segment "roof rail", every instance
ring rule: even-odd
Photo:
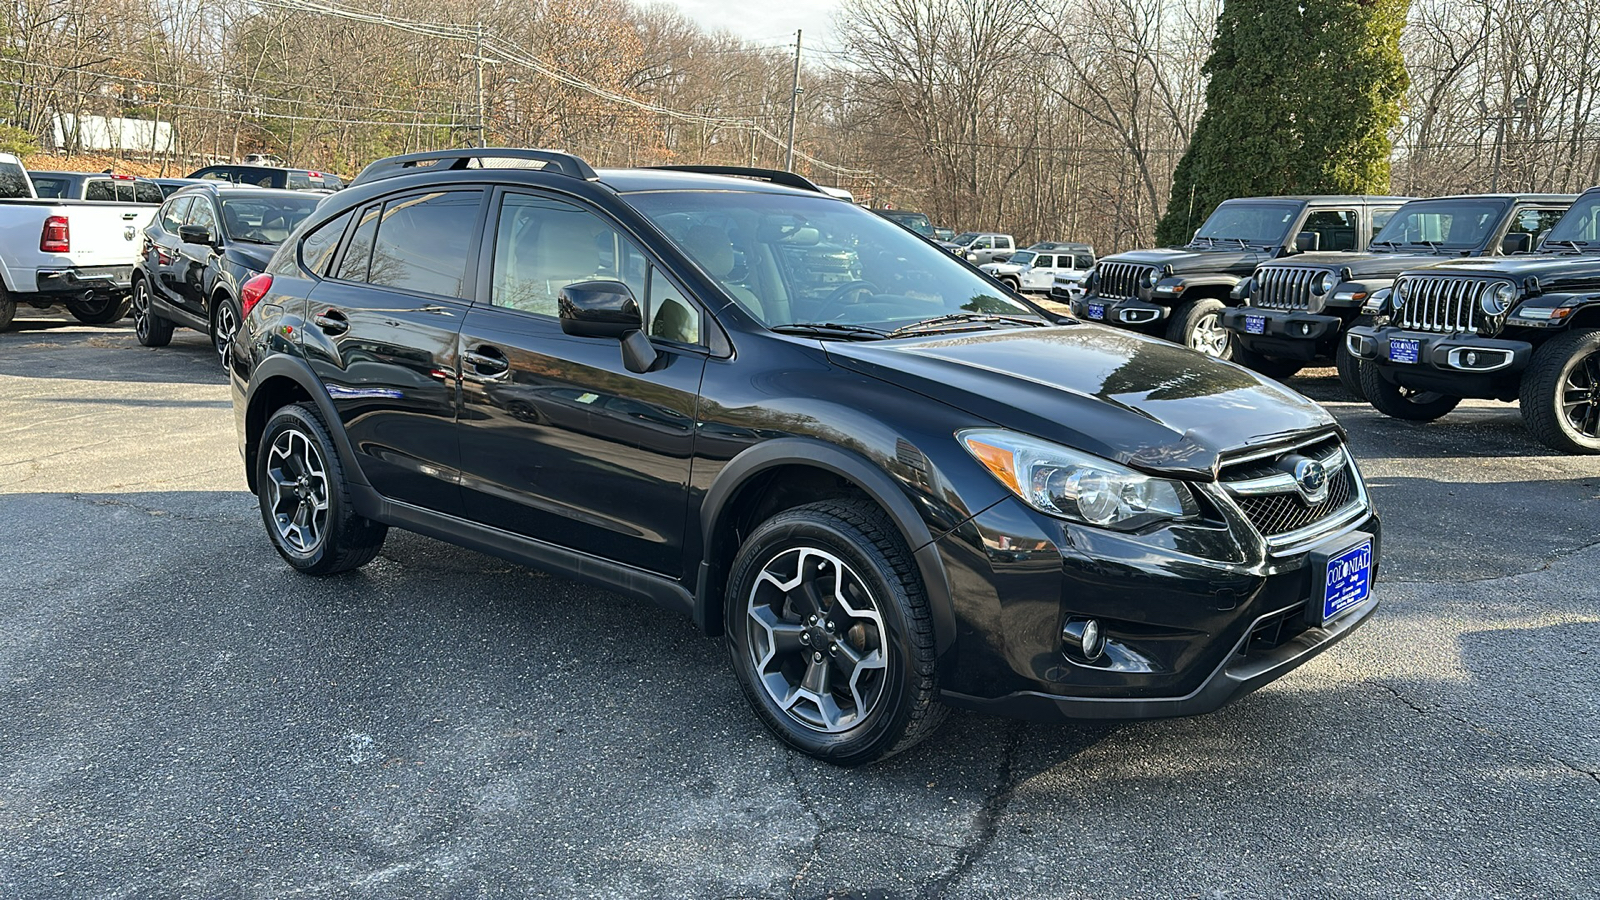
[[[788,171],[749,167],[713,165],[658,165],[645,168],[737,177],[767,182],[819,193],[825,193],[818,185],[802,176]]]
[[[349,187],[412,173],[419,170],[442,171],[482,168],[522,168],[554,172],[588,181],[598,180],[598,176],[590,165],[578,156],[562,151],[543,149],[513,148],[464,148],[448,150],[419,152],[380,159],[368,165],[350,183]]]

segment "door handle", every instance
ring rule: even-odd
[[[325,333],[332,336],[342,335],[349,330],[349,324],[347,317],[337,310],[331,309],[314,315],[313,322]]]
[[[481,345],[475,350],[470,350],[463,353],[463,358],[471,367],[476,375],[483,379],[496,379],[504,377],[510,373],[510,363],[498,349],[487,345]]]

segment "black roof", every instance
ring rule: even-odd
[[[1468,200],[1481,199],[1508,200],[1518,202],[1541,202],[1564,203],[1569,204],[1577,199],[1578,194],[1532,193],[1484,193],[1480,194],[1467,194],[1445,195],[1433,197],[1413,198],[1417,200]]]
[[[1223,202],[1256,201],[1283,201],[1313,203],[1354,203],[1405,202],[1420,198],[1405,196],[1375,195],[1282,195],[1278,196],[1263,196],[1231,198]]]
[[[305,197],[310,192],[302,190],[269,188],[252,185],[237,184],[230,181],[215,179],[193,180],[169,196],[173,197],[203,193],[218,195],[283,196]]]

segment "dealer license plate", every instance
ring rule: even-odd
[[[1322,599],[1321,616],[1323,623],[1333,620],[1366,602],[1371,597],[1372,553],[1372,542],[1367,540],[1327,559],[1325,587]]]
[[[1244,318],[1245,329],[1246,333],[1260,335],[1265,333],[1265,316],[1246,315]]]
[[[1105,309],[1104,304],[1091,303],[1086,306],[1088,318],[1096,320],[1103,320],[1105,316]]]
[[[1419,341],[1407,339],[1391,339],[1389,347],[1389,357],[1392,362],[1414,364],[1419,361]]]

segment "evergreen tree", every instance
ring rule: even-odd
[[[1409,84],[1398,44],[1410,0],[1300,0],[1298,5],[1264,0],[1226,0],[1207,65],[1207,107],[1176,170],[1168,206],[1157,232],[1158,243],[1184,243],[1218,203],[1231,197],[1299,193],[1381,193],[1388,190],[1390,135],[1399,122],[1400,102]]]

